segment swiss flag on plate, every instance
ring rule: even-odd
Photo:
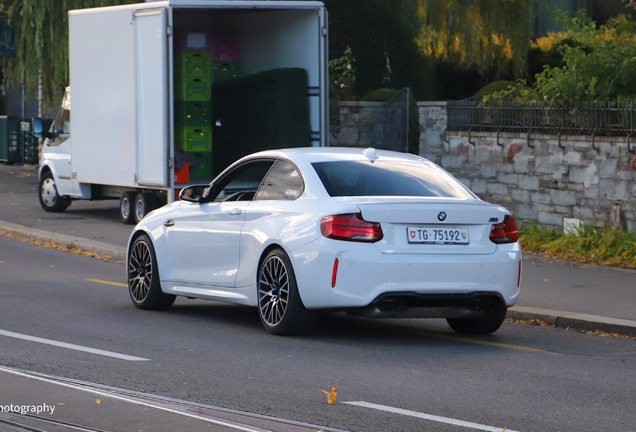
[[[410,231],[410,234],[411,238],[415,238],[416,233],[414,232],[416,231]]]

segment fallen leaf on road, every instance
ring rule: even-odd
[[[541,265],[539,265],[533,264],[533,267],[541,267]]]
[[[89,252],[79,249],[72,245],[65,246],[58,244],[54,242],[45,242],[47,241],[29,239],[21,236],[9,233],[5,230],[1,230],[0,235],[8,237],[17,239],[21,241],[26,242],[47,248],[51,248],[73,253],[78,255],[82,255],[86,256],[93,257],[107,261],[112,259],[112,257],[108,255],[102,254],[97,254],[93,252]]]
[[[334,404],[336,403],[337,389],[336,387],[333,387],[331,393],[324,390],[320,390],[327,395],[327,398],[328,404]]]
[[[202,410],[198,410],[197,413],[202,414],[203,414],[203,411]]]
[[[67,404],[65,403],[55,403],[55,405],[60,406],[64,406]]]
[[[96,402],[98,405],[101,404],[101,400],[99,399],[97,399]]]
[[[22,172],[17,176],[20,177],[31,177],[32,175],[31,173],[27,172]]]
[[[544,282],[548,282],[548,279],[543,279]]]

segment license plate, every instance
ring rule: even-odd
[[[447,244],[451,244],[464,245],[469,244],[469,240],[468,229],[464,228],[444,227],[446,228],[414,227],[407,227],[407,237],[409,243],[426,244],[438,244],[442,245]]]

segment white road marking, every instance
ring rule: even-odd
[[[78,345],[72,344],[26,335],[3,330],[0,330],[0,335],[49,345],[95,354],[129,361],[150,361],[150,359],[142,358],[108,351],[86,347]]]
[[[517,432],[507,428],[487,426],[481,424],[468,422],[460,420],[428,414],[381,405],[371,403],[362,401],[357,401],[355,402],[342,402],[345,404],[353,405],[404,415],[415,417],[447,424],[490,432],[501,432],[505,430],[507,432]]]

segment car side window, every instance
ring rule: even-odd
[[[254,200],[256,201],[269,200],[295,200],[302,194],[304,187],[303,181],[300,173],[296,167],[292,164],[282,160],[278,160],[272,168],[265,179]]]
[[[270,170],[274,162],[271,160],[260,160],[243,164],[227,174],[216,182],[211,189],[204,192],[203,202],[244,201],[248,201],[252,200],[265,176]]]

